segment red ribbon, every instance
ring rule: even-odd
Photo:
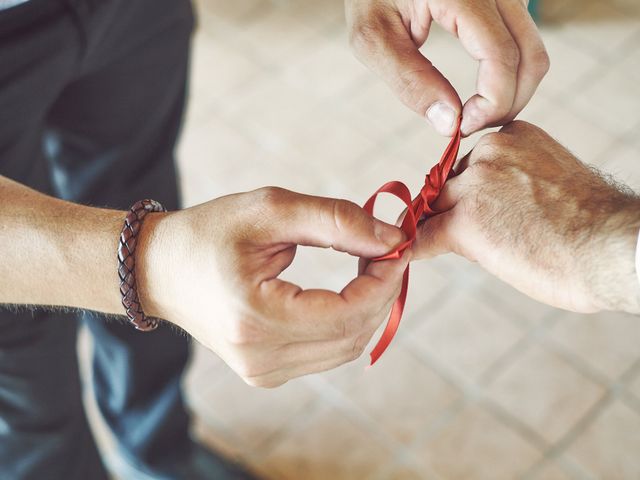
[[[386,255],[372,259],[376,261],[400,258],[406,249],[411,247],[416,238],[417,225],[420,220],[434,215],[438,213],[432,209],[433,202],[437,199],[445,183],[450,176],[458,154],[461,139],[460,126],[461,118],[459,118],[456,131],[438,163],[434,165],[426,176],[424,185],[418,195],[412,200],[410,191],[404,183],[397,181],[388,182],[381,187],[368,199],[363,208],[372,215],[377,196],[381,193],[389,193],[399,198],[408,208],[400,227],[408,239]],[[371,360],[370,366],[374,364],[384,352],[396,334],[404,309],[407,294],[409,277],[409,266],[407,266],[403,276],[401,291],[392,308],[388,322],[380,339],[370,354]]]

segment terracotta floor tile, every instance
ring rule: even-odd
[[[309,49],[319,45],[326,40],[322,37],[318,37],[318,30],[323,26],[319,23],[297,21],[298,13],[285,7],[270,6],[261,10],[259,15],[253,15],[245,21],[238,22],[239,30],[234,39],[238,45],[255,55],[262,62],[280,66],[304,57],[308,55]]]
[[[264,0],[249,0],[241,2],[230,2],[223,0],[194,0],[195,6],[201,17],[201,22],[204,27],[213,23],[217,20],[237,20],[248,15],[252,11],[260,7],[264,8],[265,3]]]
[[[640,81],[640,38],[636,44],[636,48],[630,48],[625,52],[625,56],[622,60],[622,62],[625,66],[625,68],[629,75]],[[640,9],[640,3],[633,1],[639,6]]]
[[[501,309],[505,315],[512,319],[516,322],[524,325],[533,326],[540,324],[543,320],[556,313],[558,310],[530,298],[509,285],[493,277],[489,277],[479,284],[477,288],[480,298],[485,298],[490,302],[500,302],[504,307]]]
[[[640,415],[621,402],[615,402],[607,407],[602,413],[587,429],[570,449],[569,453],[598,478],[610,480],[624,480],[636,478],[640,478],[640,456],[636,453],[640,452]]]
[[[584,4],[578,0],[557,0],[552,2],[548,1],[538,3],[541,21],[539,22],[544,26],[551,26],[556,27],[566,20],[567,16],[573,16],[580,9],[575,6]]]
[[[302,134],[307,131],[314,129],[315,125],[306,121],[310,112],[317,105],[317,100],[297,88],[287,84],[276,76],[269,76],[263,81],[254,83],[232,102],[228,102],[224,114],[243,132],[253,137],[264,148],[276,151],[280,143],[285,142],[296,133]],[[281,160],[287,162],[285,158]]]
[[[256,163],[251,161],[255,154],[256,146],[248,137],[217,117],[210,116],[206,121],[195,122],[186,124],[186,131],[179,144],[177,153],[179,160],[179,164],[182,169],[195,171],[198,175],[218,180],[224,175],[224,182],[228,182],[227,173],[241,166],[249,166]]]
[[[473,383],[527,332],[556,311],[529,299],[489,276],[479,267],[451,254],[413,266],[408,306],[399,337],[374,369],[364,371],[368,356],[331,372],[289,383],[282,389],[267,391],[249,388],[214,356],[198,350],[186,383],[190,403],[200,418],[196,429],[206,443],[250,462],[270,479],[375,480],[425,478],[431,480],[515,479],[539,460],[539,453],[513,429],[478,406],[469,407],[449,423],[444,413],[459,394],[411,352],[436,360],[439,367]],[[198,0],[201,27],[195,37],[191,105],[179,153],[186,203],[198,203],[223,194],[273,184],[307,193],[338,196],[361,203],[383,182],[398,178],[417,191],[428,167],[438,159],[446,144],[420,117],[399,102],[385,84],[351,57],[346,40],[342,0],[244,0],[240,2]],[[541,31],[551,55],[552,69],[522,117],[540,124],[584,159],[599,164],[640,190],[640,151],[638,85],[640,74],[640,14],[637,0],[558,0],[542,2],[543,17],[552,20]],[[476,383],[477,394],[489,396],[530,427],[552,441],[568,430],[603,391],[553,355],[533,349],[521,352],[499,368],[490,389]],[[618,402],[593,423],[566,453],[596,477],[609,480],[637,478],[638,414]],[[633,360],[636,327],[627,320],[580,322],[559,322],[551,333],[554,340],[609,377],[618,376]],[[306,287],[340,288],[355,271],[355,259],[303,248],[286,276]],[[475,92],[476,67],[451,35],[434,26],[424,52],[448,76],[464,98]],[[332,405],[337,395],[378,424],[377,437]],[[384,436],[405,442],[433,434],[418,450],[390,451]],[[547,464],[532,480],[571,478],[562,465]],[[416,471],[398,465],[398,455],[417,453],[426,466]],[[392,221],[402,207],[385,199],[376,213]],[[484,132],[463,141],[462,153],[469,151]],[[640,399],[639,374],[626,387]],[[384,409],[390,405],[403,407],[395,418]],[[553,100],[567,94],[566,106]]]
[[[193,45],[191,64],[191,76],[190,87],[192,97],[197,99],[197,104],[209,101],[214,102],[227,101],[231,92],[236,91],[241,92],[244,86],[258,76],[262,76],[267,73],[257,64],[241,52],[231,47],[220,39],[210,35],[202,29],[198,29],[195,34]]]
[[[473,381],[478,380],[482,373],[523,335],[507,318],[490,306],[468,296],[458,293],[458,295],[447,299],[445,304],[420,327],[413,330],[412,337],[418,345],[466,379]]]
[[[462,102],[463,103],[476,93],[476,87],[477,65],[454,36],[446,32],[438,25],[434,22],[431,28],[430,37],[422,48],[421,51],[433,64],[449,81],[459,94]]]
[[[410,272],[410,280],[406,303],[403,318],[403,328],[410,330],[414,328],[418,328],[426,321],[428,322],[430,318],[434,315],[433,310],[438,308],[440,302],[446,296],[451,296],[455,295],[456,282],[448,278],[431,265],[428,261],[414,263],[411,267]]]
[[[258,467],[260,472],[270,472],[270,477],[284,480],[325,480],[329,479],[336,480],[369,479],[391,459],[391,452],[336,409],[323,408],[306,417],[303,421],[298,422],[280,442],[267,454]]]
[[[571,480],[575,477],[572,476],[558,465],[554,463],[548,463],[543,466],[539,472],[532,477],[533,480]]]
[[[214,451],[219,453],[227,458],[234,461],[241,462],[248,457],[248,452],[242,444],[222,429],[217,429],[209,424],[203,419],[196,417],[194,421],[193,430],[193,435],[204,445]]]
[[[574,45],[566,41],[555,29],[545,27],[543,23],[541,31],[544,43],[551,60],[551,64],[550,69],[540,85],[538,92],[546,94],[570,94],[570,88],[580,83],[584,76],[593,71],[598,66],[599,62],[593,55]]]
[[[640,401],[640,373],[636,373],[636,375],[627,385],[628,390]]]
[[[638,118],[637,113],[640,109],[640,99],[638,83],[624,72],[624,63],[617,68],[605,71],[590,84],[585,86],[580,95],[573,96],[570,100],[570,106],[579,114],[585,116],[605,130],[615,135],[626,133],[637,124]],[[617,92],[613,96],[611,92]]]
[[[434,132],[426,122],[422,121],[414,121],[405,128],[405,133],[397,144],[397,148],[391,149],[390,154],[397,156],[397,159],[410,164],[414,168],[419,169],[421,175],[416,179],[423,183],[423,177],[440,159],[450,140],[441,136]],[[460,156],[466,153],[465,147],[461,147],[460,152]]]
[[[261,389],[248,386],[230,370],[212,387],[200,392],[201,405],[207,405],[207,416],[202,412],[202,420],[211,424],[223,426],[236,440],[243,450],[247,450],[260,447],[272,437],[285,429],[291,424],[301,419],[300,415],[309,407],[315,396],[305,383],[299,380],[290,382],[277,389]]]
[[[344,253],[331,250],[311,247],[298,247],[293,264],[283,272],[280,278],[294,283],[305,289],[312,288],[321,288],[339,292],[357,275],[357,258]]]
[[[420,447],[417,453],[431,469],[446,479],[457,480],[511,480],[528,470],[533,463],[539,458],[540,454],[517,434],[478,406],[470,406],[462,412],[436,436]]]
[[[294,63],[286,65],[282,72],[283,79],[289,83],[322,99],[340,94],[370,79],[370,72],[356,60],[350,51],[347,39],[340,36],[324,42]],[[331,64],[330,70],[326,67]]]
[[[310,23],[316,28],[320,29],[324,32],[329,24],[334,28],[339,28],[346,29],[344,15],[344,2],[341,0],[326,0],[319,2],[312,0],[276,0],[275,3],[286,9],[289,15],[301,22]]]
[[[416,439],[430,423],[439,416],[446,407],[459,397],[459,392],[420,361],[398,342],[372,367],[360,375],[343,376],[337,385],[348,397],[373,418],[376,423],[402,443],[408,444]]]
[[[536,345],[531,345],[522,352],[492,383],[488,388],[488,395],[508,412],[533,430],[552,445],[567,433],[587,412],[603,394],[603,389],[585,378],[559,357]]]
[[[303,153],[303,160],[309,169],[316,175],[322,178],[331,177],[343,178],[345,182],[353,181],[353,172],[360,172],[367,161],[366,154],[375,150],[377,146],[376,142],[355,128],[348,118],[331,118],[332,113],[330,109],[322,111],[322,118],[315,119],[312,124],[308,119],[304,119],[301,124],[286,131],[281,132],[288,142]]]
[[[368,78],[363,76],[362,83],[350,96],[349,102],[345,102],[345,108],[349,108],[360,116],[354,126],[375,140],[383,139],[395,134],[402,134],[409,124],[427,124],[425,120],[398,101],[388,86],[381,80],[369,73]]]
[[[184,383],[187,391],[196,390],[212,381],[214,377],[222,376],[228,367],[217,355],[196,342],[192,342],[192,347],[191,359]]]
[[[593,368],[614,381],[622,374],[640,357],[640,324],[636,316],[606,312],[592,315],[563,314],[553,328],[549,335],[557,342],[572,353],[579,357]]]
[[[396,480],[422,480],[426,479],[433,480],[433,475],[428,474],[424,472],[420,473],[413,468],[406,466],[401,466],[391,470],[389,473],[382,478]]]
[[[636,18],[640,17],[640,4],[634,0],[611,0],[611,4],[615,6],[618,10],[631,16]]]
[[[626,43],[640,32],[640,22],[637,17],[631,16],[622,11],[610,2],[606,1],[593,1],[587,3],[583,2],[579,4],[581,8],[576,9],[574,14],[570,16],[562,26],[561,34],[575,45],[584,49],[586,53],[596,52],[604,58],[615,56]]]

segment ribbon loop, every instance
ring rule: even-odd
[[[380,257],[374,258],[373,261],[378,261],[401,258],[405,250],[411,247],[416,238],[418,222],[422,219],[438,214],[432,207],[439,195],[446,182],[451,175],[453,166],[457,158],[461,139],[461,134],[460,130],[461,118],[459,118],[455,132],[438,163],[434,165],[425,177],[425,183],[418,195],[413,200],[409,189],[404,183],[397,181],[388,182],[378,189],[367,201],[363,207],[372,216],[377,196],[382,193],[389,193],[397,197],[405,204],[407,209],[405,217],[400,227],[408,239],[399,245],[390,252]],[[370,366],[374,364],[384,352],[396,334],[405,307],[409,278],[409,266],[407,266],[403,276],[401,291],[392,308],[388,322],[381,337],[370,354],[371,359]]]

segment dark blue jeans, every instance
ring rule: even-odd
[[[155,198],[171,209],[178,208],[179,198],[173,152],[183,114],[190,37],[193,24],[191,6],[187,0],[34,0],[0,13],[0,174],[51,195],[86,204],[126,209],[137,199]],[[94,339],[93,377],[99,408],[122,448],[133,460],[148,465],[178,461],[188,447],[189,422],[179,386],[188,357],[188,339],[165,327],[150,333],[139,333],[121,321],[105,319],[94,313],[63,313],[19,308],[0,310],[0,479],[31,479],[98,480],[107,478],[83,411],[76,348],[78,321],[85,321]]]

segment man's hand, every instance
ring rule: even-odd
[[[434,207],[441,212],[421,225],[414,248],[414,258],[425,258],[451,251],[479,263],[487,270],[526,294],[550,305],[585,313],[608,309],[640,313],[640,290],[634,267],[634,253],[640,225],[640,199],[627,188],[616,185],[593,169],[582,163],[540,129],[524,122],[513,122],[499,132],[483,136],[471,153],[461,161],[461,173],[448,181]]]
[[[218,354],[250,385],[271,387],[279,385],[294,377],[335,367],[358,357],[388,313],[399,292],[402,275],[410,256],[396,261],[374,262],[339,293],[322,290],[306,290],[277,278],[293,262],[297,245],[328,247],[357,256],[372,257],[384,254],[403,239],[400,229],[374,219],[356,205],[347,201],[309,196],[270,187],[251,192],[226,196],[186,210],[167,214],[151,214],[145,219],[138,248],[142,252],[138,260],[140,298],[146,312],[175,323]]]
[[[529,101],[549,67],[549,59],[536,27],[527,10],[527,0],[346,0],[346,9],[352,45],[358,58],[383,78],[406,105],[421,115],[426,116],[441,135],[452,136],[456,121],[462,110],[462,133],[467,136],[487,126],[504,125],[516,117]],[[462,106],[457,93],[450,83],[418,50],[427,39],[432,19],[461,40],[463,46],[479,64],[476,93]]]

